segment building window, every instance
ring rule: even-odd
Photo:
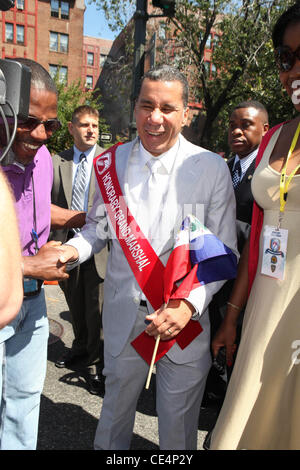
[[[16,29],[17,43],[20,44],[24,44],[24,26],[22,25],[16,25]]]
[[[20,44],[24,44],[25,34],[25,29],[24,25],[18,25],[17,23],[15,30],[14,29],[14,24],[10,23],[5,23],[5,41],[8,42]]]
[[[67,53],[68,51],[68,40],[69,36],[65,34],[53,32],[50,32],[50,49],[51,51]]]
[[[67,2],[61,1],[61,18],[64,19],[69,19],[69,3]]]
[[[87,65],[92,66],[94,65],[94,53],[90,52],[87,52]]]
[[[16,3],[16,5],[17,9],[24,10],[24,0],[17,0]]]
[[[158,35],[160,39],[165,40],[166,38],[166,31],[167,25],[165,23],[161,23],[159,26]]]
[[[69,19],[69,3],[65,1],[57,0],[51,0],[51,16],[54,17],[62,19]]]
[[[59,0],[51,0],[51,16],[53,17],[57,17],[58,19],[59,15]]]
[[[54,79],[56,75],[58,70],[58,66],[56,65],[51,65],[50,63],[49,68],[49,72],[52,78]]]
[[[100,54],[100,64],[99,62],[100,67],[103,67],[107,59],[107,55],[103,54]]]
[[[50,32],[50,50],[53,51],[58,51],[58,33],[56,33]]]
[[[214,45],[214,46],[218,46],[220,38],[220,36],[216,34],[214,34],[214,39],[213,37]]]
[[[209,61],[205,61],[204,63],[204,67],[207,75],[211,74],[210,73],[210,63]]]
[[[5,41],[8,42],[13,42],[14,37],[13,24],[11,23],[5,23]]]
[[[60,39],[60,52],[64,52],[67,53],[68,51],[68,35],[64,34],[61,34],[59,35]]]
[[[52,78],[58,77],[59,82],[67,82],[68,69],[66,66],[62,66],[51,64],[49,66],[49,72]]]
[[[209,36],[208,36],[206,44],[206,48],[211,49],[212,47],[212,36],[210,33]]]
[[[91,89],[93,86],[93,76],[87,75],[86,78],[86,88],[87,88]]]

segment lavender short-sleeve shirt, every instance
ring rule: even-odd
[[[22,250],[23,256],[30,256],[35,255],[35,244],[32,232],[35,227],[34,219],[36,220],[36,232],[38,235],[38,248],[41,248],[47,241],[49,236],[51,221],[51,193],[53,178],[53,168],[51,155],[44,145],[38,151],[32,163],[26,166],[24,170],[14,163],[3,167],[3,169],[12,187],[16,201],[16,208],[18,219]],[[36,217],[34,218],[34,203],[35,201],[35,211]],[[34,183],[32,186],[32,178]]]

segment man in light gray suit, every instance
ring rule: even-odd
[[[138,397],[145,383],[149,368],[148,364],[130,343],[145,330],[148,335],[156,337],[160,334],[161,342],[175,338],[186,325],[200,322],[203,330],[184,350],[176,342],[156,364],[156,392],[160,448],[169,450],[195,449],[197,445],[197,432],[200,407],[207,375],[211,364],[210,347],[210,327],[207,307],[213,295],[222,285],[223,281],[213,282],[195,289],[185,298],[169,301],[168,307],[155,310],[149,301],[151,286],[146,297],[138,282],[122,249],[122,240],[116,238],[113,224],[99,188],[97,187],[93,206],[87,217],[87,223],[80,234],[63,246],[60,261],[80,263],[105,246],[108,240],[112,240],[104,288],[104,303],[103,314],[105,395],[95,438],[95,449],[129,449],[131,440]],[[135,108],[135,115],[139,137],[133,141],[117,147],[115,152],[116,172],[120,186],[128,208],[153,248],[158,261],[165,265],[174,246],[175,238],[185,215],[192,213],[236,254],[235,201],[230,174],[226,164],[220,156],[187,142],[180,133],[188,118],[188,87],[186,79],[176,68],[163,66],[144,75]],[[97,170],[99,174],[110,166],[113,149],[99,163]],[[133,255],[142,272],[146,264],[138,249]],[[116,217],[123,228],[119,209]]]
[[[103,250],[70,272],[70,277],[65,281],[60,282],[60,286],[64,292],[70,312],[74,334],[74,340],[71,349],[55,362],[56,367],[72,367],[83,366],[90,393],[97,393],[100,386],[101,360],[101,314],[103,299],[103,282],[105,275],[107,259],[107,250]],[[92,166],[94,157],[102,153],[103,149],[97,145],[99,133],[99,112],[87,104],[74,109],[71,120],[68,124],[68,129],[74,140],[74,146],[58,155],[53,156],[54,177],[51,197],[52,203],[64,208],[88,211],[92,205],[95,189],[95,176]],[[66,229],[53,231],[50,238],[64,242],[73,237],[77,230]],[[78,179],[80,163],[80,158],[84,158],[85,171],[82,195],[76,192],[81,183]]]

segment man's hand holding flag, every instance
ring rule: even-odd
[[[201,334],[202,328],[199,322],[191,320],[193,306],[186,300],[193,289],[213,282],[235,278],[237,269],[237,259],[234,253],[203,225],[199,221],[196,217],[189,215],[184,220],[177,236],[174,248],[169,258],[164,271],[163,288],[164,305],[146,319],[152,320],[152,324],[131,343],[137,351],[151,366],[149,375],[151,375],[151,367],[175,344],[175,340],[183,350],[197,335]],[[154,337],[148,335],[156,335],[157,339],[155,344]],[[160,333],[164,341],[160,342]]]

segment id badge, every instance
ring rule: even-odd
[[[261,273],[278,279],[283,280],[284,278],[284,274],[286,261],[288,230],[269,226],[265,226],[264,232],[263,245],[263,251],[262,266]]]

